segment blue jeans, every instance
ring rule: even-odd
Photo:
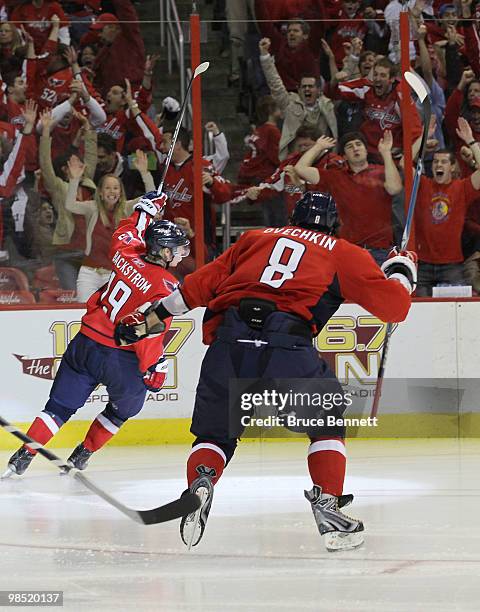
[[[418,297],[425,297],[432,296],[432,288],[437,285],[443,283],[451,285],[465,285],[466,283],[464,276],[463,267],[463,263],[447,264],[432,264],[419,261],[417,286],[415,294]]]

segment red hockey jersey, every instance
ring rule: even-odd
[[[380,98],[375,94],[372,83],[367,79],[362,78],[340,83],[337,88],[341,98],[354,102],[363,101],[364,105],[363,110],[364,120],[360,129],[366,139],[368,152],[378,156],[377,146],[385,130],[391,130],[393,137],[393,147],[402,148],[402,136],[401,97],[399,86],[395,86],[387,96]],[[416,107],[412,106],[411,114],[412,124],[412,140],[413,142],[422,134],[422,127]]]
[[[284,170],[288,166],[295,166],[304,153],[293,153],[282,162],[273,174],[258,186],[262,189],[256,201],[262,202],[272,198],[275,193],[283,192],[287,208],[287,215],[291,215],[296,204],[305,191],[305,187],[293,184],[288,173]],[[342,168],[345,163],[344,159],[334,153],[327,153],[320,158],[315,164],[315,168],[321,169]]]
[[[117,146],[117,152],[122,153],[124,149],[127,132],[131,132],[136,136],[144,135],[132,116],[130,112],[126,109],[122,109],[114,112],[109,112],[105,110],[107,117],[105,123],[95,129],[99,133],[107,133],[115,139]],[[141,87],[135,92],[134,96],[142,112],[146,113],[150,106],[152,101],[152,91]]]
[[[15,136],[15,130],[22,130],[25,122],[22,112],[25,106],[14,102],[4,91],[0,98],[0,109],[1,121],[8,121],[12,128],[8,135],[12,140]],[[27,140],[25,166],[26,171],[35,171],[38,167],[38,145],[35,133],[25,137]]]
[[[60,19],[60,27],[64,27],[69,25],[68,19],[59,3],[54,1],[46,0],[41,7],[36,7],[30,2],[22,5],[14,9],[11,15],[11,21],[16,22],[23,22],[23,28],[34,38],[35,50],[38,52],[42,50],[50,34],[52,25],[51,18],[56,14]]]
[[[245,143],[248,149],[239,169],[238,179],[240,183],[255,184],[260,179],[264,179],[272,174],[279,163],[278,155],[280,138],[281,134],[277,126],[268,123],[264,123],[255,129],[253,133],[248,135],[245,139]]]
[[[230,306],[237,306],[243,297],[254,297],[273,301],[279,310],[297,315],[311,324],[313,333],[318,333],[345,299],[357,303],[382,320],[388,322],[404,321],[412,301],[408,292],[397,280],[388,280],[368,252],[343,240],[316,231],[293,227],[269,228],[245,232],[236,243],[218,258],[185,278],[181,292],[190,309],[200,306],[207,306],[208,310],[204,320],[204,342],[208,344],[213,342],[215,329],[221,321],[223,312]]]
[[[362,21],[363,15],[358,12],[353,19],[349,19],[342,7],[338,12],[336,16],[338,21],[331,23],[327,23],[328,28],[332,27],[330,37],[330,46],[334,54],[337,65],[341,67],[345,53],[345,49],[343,44],[349,42],[354,38],[358,38],[363,41],[368,31],[365,21]]]
[[[145,253],[143,234],[151,219],[143,212],[135,211],[130,217],[122,221],[113,235],[110,252],[113,270],[108,283],[92,295],[87,303],[87,313],[82,317],[81,332],[102,345],[118,348],[114,341],[114,327],[120,318],[136,310],[147,302],[151,303],[170,294],[178,285],[177,279],[163,267],[145,261],[142,257]],[[119,350],[133,350],[138,358],[140,371],[145,372],[160,359],[163,353],[164,334],[144,339],[132,346],[119,348]],[[167,333],[172,319],[167,320]]]
[[[168,169],[163,190],[169,197],[165,211],[165,218],[172,221],[177,217],[187,218],[192,228],[195,230],[194,213],[194,187],[193,158],[189,157],[182,164],[178,165],[171,163]],[[203,169],[213,177],[213,183],[211,187],[206,189],[206,193],[211,195],[213,202],[218,204],[227,202],[233,196],[233,185],[217,174],[210,160],[202,159]],[[205,214],[205,224],[206,240],[213,244],[215,240],[215,212],[211,204],[209,214]]]

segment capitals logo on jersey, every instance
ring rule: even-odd
[[[373,121],[378,121],[380,126],[383,130],[389,129],[394,125],[400,125],[401,121],[400,115],[398,110],[398,106],[396,102],[392,102],[386,107],[377,106],[379,107],[372,106],[366,107],[365,112],[367,118]]]
[[[49,83],[50,87],[57,88],[61,87],[67,82],[63,79],[58,79],[54,77],[50,77],[48,80],[48,85]]]
[[[189,203],[192,199],[192,195],[190,194],[187,186],[183,187],[185,182],[183,178],[180,178],[176,185],[173,187],[166,187],[165,190],[170,199],[171,207],[173,208],[181,206],[182,203]]]
[[[167,279],[163,279],[163,282],[166,289],[171,293],[176,289],[178,288],[180,284],[179,282],[175,283]]]

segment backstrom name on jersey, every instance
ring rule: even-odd
[[[151,287],[151,283],[148,282],[136,268],[132,265],[117,251],[112,259],[114,265],[134,286],[144,293],[147,293]]]

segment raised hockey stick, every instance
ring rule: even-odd
[[[406,221],[399,249],[404,250],[408,244],[420,181],[424,166],[423,160],[427,142],[431,116],[431,104],[428,91],[423,81],[415,74],[411,72],[405,72],[404,77],[410,87],[416,94],[422,104],[424,121],[421,143],[416,166],[409,203]],[[371,412],[371,418],[377,415],[382,388],[391,335],[393,330],[393,323],[387,323],[386,332],[382,351]]]
[[[10,433],[32,448],[55,465],[64,472],[72,476],[86,487],[105,501],[133,520],[141,524],[147,525],[165,522],[185,516],[195,511],[200,505],[200,499],[195,493],[188,493],[170,503],[148,510],[137,510],[129,508],[94,484],[84,475],[76,469],[64,462],[56,455],[9,423],[0,416],[0,426],[6,431]]]
[[[157,190],[157,194],[162,193],[165,180],[171,160],[173,154],[173,150],[176,143],[187,105],[189,93],[195,78],[206,71],[209,67],[209,62],[203,62],[197,66],[190,79],[187,88],[175,129],[164,165],[160,182]]]

